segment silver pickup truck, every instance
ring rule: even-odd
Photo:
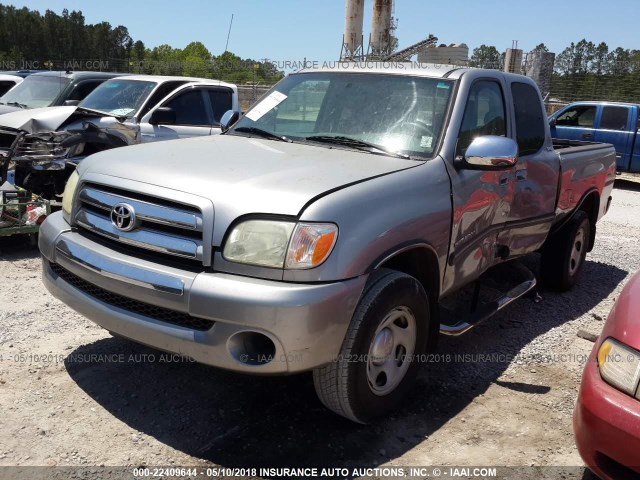
[[[330,410],[364,424],[396,407],[410,388],[421,360],[441,333],[459,335],[535,287],[536,277],[523,275],[498,298],[477,305],[469,315],[443,315],[441,306],[452,294],[496,268],[519,264],[511,261],[532,252],[541,251],[540,279],[551,289],[571,289],[594,242],[596,223],[609,209],[615,173],[615,150],[606,144],[553,144],[539,90],[529,78],[496,71],[439,67],[412,68],[353,65],[334,69],[305,71],[287,76],[240,119],[235,111],[223,116],[224,135],[137,146],[99,153],[82,162],[66,186],[62,211],[47,218],[40,231],[44,282],[52,294],[109,331],[159,349],[181,354],[206,364],[249,374],[283,374],[312,371],[318,397]]]

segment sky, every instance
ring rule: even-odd
[[[125,25],[135,40],[142,40],[148,48],[164,44],[182,48],[192,41],[201,41],[215,56],[224,53],[231,15],[234,15],[228,49],[241,57],[257,60],[268,59],[278,61],[330,61],[339,58],[345,17],[345,0],[225,0],[172,0],[32,0],[2,2],[41,11],[50,9],[60,14],[63,9],[83,11],[87,23],[109,22],[112,26]],[[617,47],[640,49],[637,0],[611,0],[607,2],[592,0],[539,0],[535,1],[509,0],[483,0],[474,4],[469,0],[395,0],[395,16],[398,20],[397,34],[401,49],[425,38],[431,33],[439,38],[439,43],[466,43],[472,50],[482,44],[495,45],[501,52],[512,46],[512,40],[519,40],[519,47],[527,51],[544,42],[552,52],[559,53],[571,43],[585,38],[595,43],[606,42],[611,50]],[[372,0],[365,0],[365,36],[370,30]]]

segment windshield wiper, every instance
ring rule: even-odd
[[[254,134],[264,138],[268,138],[286,142],[292,143],[292,140],[285,136],[280,135],[255,127],[239,127],[232,130],[234,131]]]
[[[7,102],[7,105],[12,106],[18,107],[24,109],[28,109],[28,107],[26,104],[22,104],[17,102]]]
[[[341,136],[318,135],[307,137],[304,140],[316,142],[340,145],[354,148],[366,151],[370,151],[371,149],[375,149],[389,155],[405,159],[410,159],[409,155],[390,150],[383,146],[372,143],[349,137]]]

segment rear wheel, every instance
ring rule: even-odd
[[[383,269],[373,273],[354,314],[338,359],[325,367],[315,369],[313,373],[315,389],[322,403],[336,413],[359,423],[366,423],[389,412],[401,403],[413,383],[417,372],[419,355],[424,353],[430,328],[430,319],[427,295],[419,282],[411,276],[395,271]]]
[[[562,229],[551,237],[543,249],[541,263],[541,274],[543,282],[547,287],[557,291],[567,291],[575,285],[584,264],[589,244],[591,231],[591,223],[587,214],[583,211],[577,211]]]

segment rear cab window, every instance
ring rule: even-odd
[[[628,122],[629,108],[622,106],[608,106],[604,105],[602,111],[599,128],[605,130],[626,131]]]

